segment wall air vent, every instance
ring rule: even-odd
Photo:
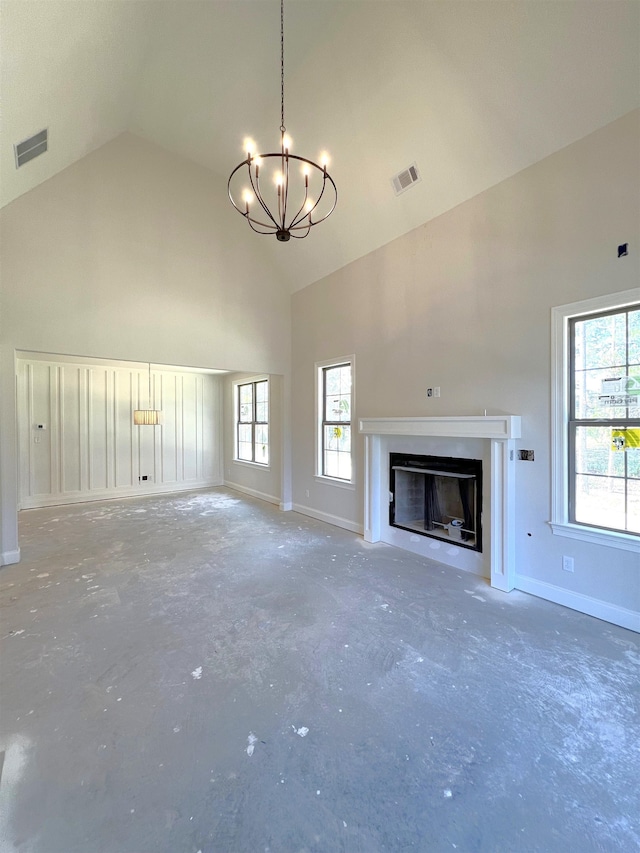
[[[44,129],[36,134],[21,142],[14,145],[16,165],[17,169],[34,158],[47,151],[48,145],[48,130]]]
[[[413,185],[421,180],[416,164],[414,163],[391,178],[396,196],[404,192]]]

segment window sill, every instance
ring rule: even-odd
[[[586,526],[567,523],[549,522],[554,534],[557,535],[623,550],[640,553],[640,537],[636,535],[604,530]]]
[[[344,489],[353,491],[356,487],[354,481],[346,481],[321,475],[316,475],[314,477],[317,482],[332,485]]]
[[[243,467],[248,467],[253,469],[266,470],[270,470],[270,464],[259,463],[242,460],[235,459],[231,461],[234,463],[232,464]]]

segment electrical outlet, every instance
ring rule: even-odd
[[[564,571],[570,572],[574,572],[574,558],[570,556],[565,555],[562,559],[562,567]]]
[[[305,497],[308,498],[310,497],[310,492],[309,490],[305,490]]]
[[[433,389],[433,395],[435,398],[439,398],[440,396],[440,386],[435,386]]]
[[[534,461],[534,450],[519,450],[519,459],[522,461]]]
[[[431,387],[430,387],[426,389],[426,397],[429,398],[433,397],[433,390],[435,390]]]

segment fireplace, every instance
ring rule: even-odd
[[[482,552],[482,460],[402,453],[389,453],[389,525],[425,536],[453,542],[462,547]]]
[[[515,582],[515,444],[521,433],[520,416],[511,415],[470,415],[445,417],[380,417],[359,419],[359,430],[365,437],[364,534],[366,541],[373,543],[381,541],[448,565],[458,570],[471,572],[490,579],[492,587],[506,591],[513,589]],[[482,460],[483,487],[476,492],[482,501],[483,525],[475,527],[482,537],[482,552],[463,546],[462,535],[459,542],[434,536],[432,530],[427,537],[414,530],[400,528],[389,523],[390,457],[391,453],[403,453],[411,456],[426,455],[468,460]],[[463,513],[453,518],[464,518]]]

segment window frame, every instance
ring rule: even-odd
[[[316,462],[315,477],[319,482],[328,483],[338,487],[351,490],[355,489],[356,477],[355,448],[354,436],[355,422],[355,355],[351,355],[340,358],[334,358],[315,363],[316,405],[316,442]],[[350,450],[351,464],[351,479],[345,479],[331,476],[324,473],[324,427],[333,423],[324,419],[325,409],[325,400],[326,370],[342,366],[349,366],[351,371],[350,410],[350,421],[340,421],[339,425],[349,425],[351,432],[351,446]]]
[[[640,553],[640,535],[572,521],[573,479],[574,468],[573,443],[570,439],[573,411],[573,382],[572,321],[628,310],[640,302],[640,290],[634,289],[559,306],[552,308],[552,483],[551,518],[549,523],[554,534],[629,551]]]
[[[239,465],[256,466],[263,470],[270,468],[271,458],[271,432],[270,428],[271,414],[270,410],[271,398],[271,392],[269,378],[266,374],[233,381],[234,395],[234,455],[233,462]],[[264,426],[268,427],[268,462],[261,462],[256,460],[256,426]],[[251,438],[252,460],[239,458],[239,434],[240,426],[246,426],[251,425]],[[252,406],[251,421],[240,421],[240,409],[241,387],[252,385]],[[257,401],[256,386],[262,383],[266,383],[267,389],[267,421],[256,421],[256,407]]]

